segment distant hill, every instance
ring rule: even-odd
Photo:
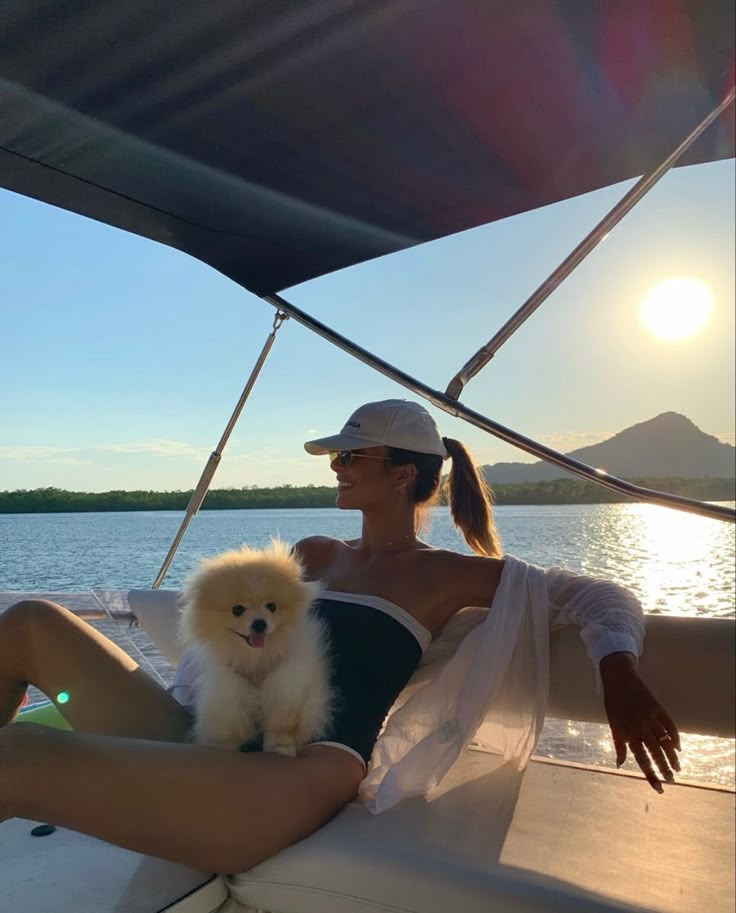
[[[703,432],[688,418],[675,412],[666,412],[648,421],[627,428],[606,441],[570,452],[568,456],[621,478],[662,478],[666,477],[730,479],[736,475],[736,449]],[[490,484],[512,484],[569,478],[571,474],[543,461],[532,463],[499,463],[480,467]]]

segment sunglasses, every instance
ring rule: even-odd
[[[349,467],[355,458],[375,459],[387,461],[391,461],[391,457],[357,453],[349,450],[343,450],[339,451],[329,451],[330,463],[337,461],[341,467]]]

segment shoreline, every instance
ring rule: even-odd
[[[78,492],[49,487],[29,490],[0,491],[0,515],[23,514],[186,511],[193,491],[136,491]],[[289,484],[272,488],[233,488],[211,489],[207,494],[200,511],[236,510],[334,508],[336,487],[310,485],[298,487]],[[493,501],[496,506],[542,506],[549,505],[635,503],[634,499],[586,481],[574,479],[559,479],[554,481],[497,485],[492,487]],[[709,502],[727,502],[736,500],[736,480],[705,478],[649,478],[627,479],[638,486]],[[447,503],[440,499],[440,507]]]

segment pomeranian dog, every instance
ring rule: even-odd
[[[326,636],[322,624],[309,610],[319,591],[319,583],[305,581],[301,564],[286,545],[276,540],[263,551],[244,547],[202,561],[185,584],[180,600],[180,634],[184,642],[195,650],[196,679],[194,684],[195,742],[236,749],[261,739],[263,750],[294,756],[300,747],[318,738],[328,728],[331,712]]]

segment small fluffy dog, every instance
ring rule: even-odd
[[[303,580],[303,568],[287,545],[274,540],[269,548],[257,550],[246,547],[203,560],[185,584],[180,601],[180,633],[185,643],[196,649],[195,716],[194,737],[197,742],[235,749],[262,736],[264,750],[293,756],[301,746],[319,737],[328,727],[330,716],[330,696],[325,632],[321,623],[309,610],[319,591],[319,584]]]

